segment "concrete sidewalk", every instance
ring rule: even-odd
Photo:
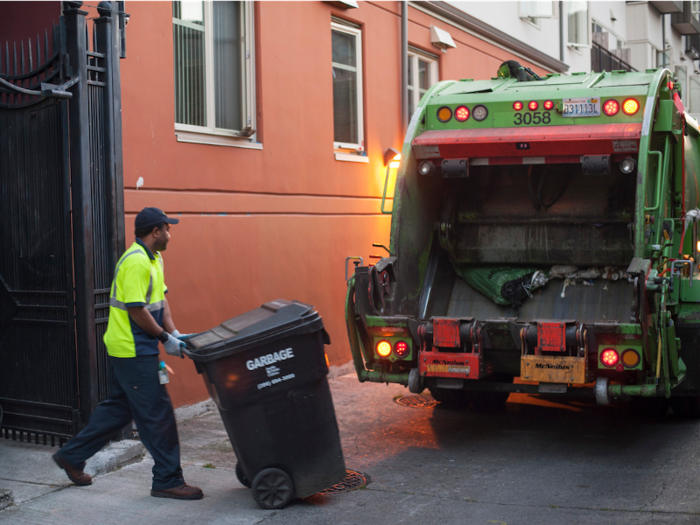
[[[330,380],[347,468],[369,475],[372,481],[365,489],[295,501],[279,512],[261,510],[235,476],[236,459],[217,411],[178,423],[186,482],[202,487],[206,496],[200,501],[177,501],[150,497],[151,457],[97,477],[90,487],[74,487],[50,461],[51,447],[0,442],[0,489],[7,483],[16,483],[18,504],[0,512],[0,524],[166,524],[291,524],[376,525],[410,524],[605,525],[700,524],[700,456],[698,452],[699,422],[674,419],[635,419],[624,405],[601,407],[585,402],[545,399],[513,393],[504,413],[486,414],[438,407],[410,408],[395,403],[393,399],[409,393],[398,385],[359,384],[353,374]],[[8,466],[7,458],[15,454],[22,459]]]

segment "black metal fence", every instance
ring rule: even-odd
[[[124,248],[119,59],[123,45],[119,38],[120,2],[100,2],[98,19],[94,19],[92,39],[88,38],[86,12],[79,9],[80,2],[70,2],[54,29],[50,49],[48,31],[44,36],[42,57],[39,38],[36,45],[22,42],[6,43],[0,66],[0,268],[0,300],[10,305],[0,309],[0,359],[0,403],[4,412],[2,430],[3,436],[47,443],[63,442],[83,426],[96,404],[107,396],[111,375],[102,338],[108,313],[108,291],[114,267]]]
[[[637,71],[631,65],[602,46],[593,41],[591,49],[591,71],[596,72],[619,70],[630,71]]]

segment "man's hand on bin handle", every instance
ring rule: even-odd
[[[195,335],[197,335],[196,333],[182,334],[177,330],[174,330],[172,333],[173,336],[178,339],[182,341],[186,341],[189,338]]]
[[[184,342],[178,339],[164,330],[159,336],[159,340],[162,342],[167,354],[178,357],[183,358],[182,351],[186,346]]]

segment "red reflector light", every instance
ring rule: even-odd
[[[391,344],[387,341],[380,341],[376,346],[376,350],[377,354],[381,357],[387,357],[390,355],[392,348],[391,349]]]
[[[623,102],[623,112],[628,115],[634,115],[639,109],[639,104],[637,100],[633,99],[628,99]]]
[[[667,86],[669,90],[673,90],[674,86],[674,83],[671,81],[670,80],[667,84]]]
[[[613,367],[617,364],[619,360],[619,356],[616,350],[609,348],[603,351],[601,355],[600,359],[603,364],[608,367]]]
[[[513,107],[516,111],[518,111],[522,110],[523,106],[523,103],[519,101],[515,101],[517,102],[514,102]]]
[[[530,101],[532,102],[529,102],[528,107],[531,111],[533,111],[537,110],[538,106],[538,102],[534,101]]]
[[[618,113],[620,108],[619,104],[616,100],[612,99],[605,102],[603,109],[604,113],[608,116],[612,116]]]
[[[409,355],[410,351],[409,345],[404,341],[397,341],[394,346],[394,351],[397,357],[401,358],[405,358]]]
[[[470,113],[468,108],[464,106],[459,106],[455,111],[454,115],[456,120],[462,122],[466,121],[469,117]]]
[[[548,100],[543,103],[543,105],[544,109],[549,110],[553,109],[554,105],[553,101],[549,100]]]

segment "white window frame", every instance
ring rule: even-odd
[[[539,16],[538,18],[530,17],[521,17],[521,21],[539,30],[541,30],[540,20]]]
[[[244,66],[245,79],[242,84],[243,98],[242,103],[244,123],[255,131],[251,136],[241,134],[242,130],[233,130],[216,127],[214,66],[213,9],[212,1],[203,1],[203,11],[205,35],[205,55],[206,111],[207,126],[199,126],[179,123],[175,122],[175,131],[186,132],[177,134],[177,141],[227,145],[234,145],[238,142],[245,144],[257,142],[257,132],[255,90],[255,66],[254,5],[253,1],[246,1],[240,2],[243,12],[241,19],[241,29],[244,35],[241,53]],[[224,138],[223,140],[207,141],[198,140],[196,134],[193,138],[192,133],[214,135]],[[173,19],[174,24],[182,21]]]
[[[557,6],[555,2],[551,2],[537,1],[536,2],[519,0],[519,17],[523,19],[527,19],[534,18],[532,19],[546,18],[550,19],[557,18]],[[551,12],[552,13],[548,14],[533,13],[526,7],[533,4],[541,6],[547,4],[549,4],[551,8]]]
[[[412,66],[413,72],[412,78],[409,81],[408,90],[413,91],[414,97],[413,107],[409,108],[411,115],[416,111],[421,98],[419,84],[418,59],[422,60],[430,64],[429,80],[430,88],[439,81],[439,62],[437,57],[429,55],[423,52],[417,51],[413,48],[409,46],[408,55],[408,60],[413,62]]]
[[[591,47],[591,14],[590,3],[586,1],[586,20],[583,26],[587,34],[586,37],[586,41],[582,43],[575,42],[571,42],[569,31],[569,23],[570,9],[572,1],[565,2],[567,22],[567,47],[579,50]]]
[[[363,80],[362,41],[362,29],[353,27],[335,22],[331,22],[331,30],[342,32],[355,36],[356,49],[357,97],[357,115],[358,143],[337,142],[334,140],[333,146],[335,150],[352,150],[358,152],[364,152],[364,133]],[[332,62],[332,67],[351,70],[348,66]]]

